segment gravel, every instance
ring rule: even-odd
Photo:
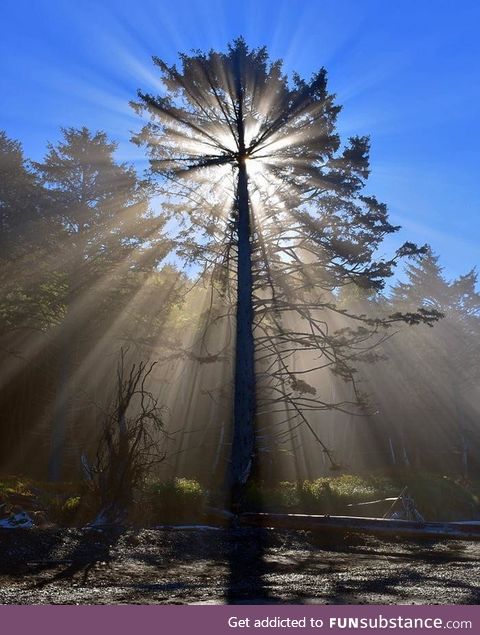
[[[313,534],[308,532],[255,529],[203,528],[123,530],[55,529],[0,529],[0,604],[255,604],[281,603],[360,604],[480,604],[480,590],[476,581],[480,579],[480,542],[424,542],[386,541],[363,536],[344,534]]]

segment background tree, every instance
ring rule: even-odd
[[[62,237],[62,229],[58,221],[50,214],[45,193],[29,161],[24,158],[20,143],[9,139],[4,133],[0,133],[0,352],[3,360],[0,369],[1,454],[3,462],[8,466],[11,455],[15,455],[17,460],[26,460],[26,448],[32,429],[31,421],[41,418],[42,409],[36,396],[47,391],[45,372],[41,372],[39,358],[48,338],[47,334],[58,322],[61,311],[62,280],[51,274],[52,254]]]
[[[379,290],[400,257],[420,253],[412,243],[405,243],[390,260],[375,260],[374,255],[384,236],[399,229],[389,224],[386,206],[363,192],[368,173],[368,138],[353,136],[343,148],[334,127],[340,109],[327,89],[324,68],[307,81],[294,74],[291,80],[284,76],[280,61],[270,62],[265,48],[250,50],[242,39],[237,40],[223,53],[181,55],[181,69],[154,58],[166,91],[161,97],[139,92],[139,101],[132,106],[149,120],[133,140],[148,147],[153,174],[162,177],[161,188],[170,209],[184,222],[179,252],[210,265],[212,278],[234,293],[236,322],[233,427],[229,479],[233,506],[238,506],[258,448],[259,435],[255,433],[255,415],[264,414],[279,426],[278,416],[287,416],[288,430],[301,423],[309,427],[325,453],[329,452],[309,421],[309,411],[353,407],[361,400],[354,381],[354,364],[362,355],[362,348],[377,329],[395,319],[369,318],[337,308],[336,293],[346,283]],[[310,373],[327,368],[352,384],[353,396],[342,404],[334,404],[308,383]],[[417,315],[417,320],[429,320],[436,317],[427,311]],[[293,360],[302,358],[303,367],[294,369]]]
[[[32,236],[32,228],[41,215],[39,204],[38,184],[35,176],[25,160],[20,142],[9,139],[5,133],[1,130],[0,135],[0,240],[0,252],[4,266],[11,255],[27,249],[27,245]]]
[[[31,164],[23,160],[19,144],[2,136],[2,241],[5,235],[5,267],[1,275],[2,300],[0,306],[1,343],[6,359],[0,381],[0,405],[12,439],[4,437],[3,449],[11,451],[14,438],[28,438],[33,451],[35,440],[51,430],[50,478],[59,479],[66,449],[71,455],[70,469],[79,462],[79,446],[88,445],[96,416],[93,402],[102,404],[112,387],[116,352],[127,341],[131,351],[129,361],[152,356],[164,329],[165,317],[180,297],[182,277],[171,265],[161,269],[159,265],[171,248],[164,232],[165,216],[150,210],[150,190],[130,166],[114,160],[115,145],[101,132],[93,133],[84,128],[63,130],[63,140],[49,147],[44,162]],[[18,434],[20,424],[29,428],[26,434]],[[23,464],[30,459],[23,455]]]
[[[45,268],[49,260],[49,253],[59,236],[61,229],[56,221],[50,216],[45,195],[31,164],[25,160],[20,143],[9,139],[4,132],[0,132],[0,283],[2,291],[2,299],[0,311],[0,334],[11,338],[14,331],[27,321],[30,325],[42,328],[48,324],[51,306],[53,298],[46,286],[37,285],[34,271],[39,271]]]
[[[406,280],[398,283],[394,286],[389,298],[392,307],[401,311],[409,311],[416,305],[440,311],[444,317],[433,330],[423,328],[403,333],[398,339],[389,343],[390,354],[400,361],[404,369],[404,379],[407,383],[410,394],[411,421],[422,419],[427,429],[427,442],[424,446],[426,453],[434,451],[445,453],[443,461],[451,462],[451,456],[458,452],[461,458],[461,470],[464,477],[468,476],[468,469],[470,448],[478,443],[475,420],[478,415],[478,394],[477,387],[480,376],[480,346],[479,342],[480,324],[480,295],[476,290],[478,278],[475,269],[451,281],[446,280],[439,262],[439,257],[430,250],[422,258],[418,258],[406,267]],[[433,412],[435,416],[437,447],[432,447],[430,426]],[[411,368],[415,368],[415,380],[412,381]],[[397,350],[401,345],[404,351],[402,357]],[[428,391],[431,397],[425,400]],[[432,463],[439,458],[434,456]]]
[[[50,478],[59,479],[69,395],[76,391],[71,382],[74,376],[72,360],[84,356],[80,349],[98,347],[98,334],[105,330],[105,322],[115,322],[125,305],[143,284],[142,274],[150,273],[165,256],[168,251],[168,244],[162,232],[166,219],[161,215],[153,215],[149,208],[149,193],[145,183],[139,180],[133,168],[114,160],[115,143],[109,142],[105,133],[83,129],[63,129],[63,141],[50,146],[43,162],[35,164],[36,171],[48,193],[52,213],[60,219],[65,236],[57,253],[58,265],[65,274],[64,314],[56,341],[61,356],[59,388],[53,420],[52,453],[50,463]],[[82,376],[77,369],[76,376],[77,386]]]

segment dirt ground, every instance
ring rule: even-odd
[[[0,530],[0,604],[180,604],[205,603],[260,604],[270,603],[385,604],[480,604],[480,543],[458,541],[430,543],[382,541],[356,535],[315,535],[303,532],[254,529],[163,529],[114,531],[49,529]]]

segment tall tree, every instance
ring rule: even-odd
[[[283,74],[281,61],[270,62],[265,48],[251,50],[242,39],[236,39],[225,53],[213,52],[181,56],[181,69],[154,58],[166,92],[159,97],[139,91],[139,101],[132,106],[149,119],[133,140],[148,147],[152,172],[161,177],[162,191],[171,208],[186,223],[179,252],[213,266],[214,276],[236,288],[236,320],[233,430],[229,480],[233,507],[238,506],[259,444],[259,435],[255,433],[255,416],[267,412],[277,416],[288,407],[294,410],[293,417],[308,426],[320,444],[321,440],[307,418],[310,411],[348,405],[332,403],[305,380],[314,369],[328,368],[353,384],[353,364],[370,333],[391,320],[354,315],[336,306],[335,294],[345,283],[379,290],[400,257],[418,253],[416,246],[406,242],[390,260],[375,260],[374,255],[384,236],[399,229],[389,223],[386,206],[363,192],[368,173],[368,137],[352,137],[342,149],[335,125],[340,108],[327,90],[326,72],[323,68],[308,81],[295,74],[290,80]],[[305,360],[310,367],[293,370],[292,358]],[[426,311],[415,319],[432,319]]]

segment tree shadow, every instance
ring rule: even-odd
[[[229,530],[226,547],[226,557],[229,572],[227,586],[225,593],[225,600],[230,604],[242,604],[251,603],[256,604],[271,603],[275,600],[270,597],[269,590],[265,583],[264,577],[269,571],[269,567],[265,559],[265,553],[269,546],[269,538],[268,531],[263,529],[234,529]]]
[[[47,564],[60,561],[56,554],[61,547],[64,537],[63,532],[58,530],[5,529],[0,531],[0,546],[3,554],[0,560],[0,573],[15,577],[23,575],[38,563]]]
[[[39,574],[59,565],[66,564],[67,566],[51,576],[41,580],[32,585],[31,589],[39,589],[54,583],[75,578],[81,573],[81,583],[86,585],[90,573],[98,564],[103,563],[108,566],[112,559],[111,551],[116,545],[124,530],[120,529],[111,529],[107,531],[92,529],[82,531],[80,538],[62,560],[44,560],[32,563],[31,572]]]

